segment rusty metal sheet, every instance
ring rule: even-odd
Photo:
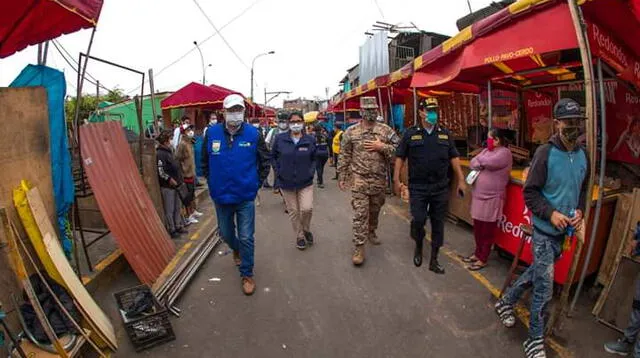
[[[151,285],[160,275],[175,253],[175,247],[155,209],[140,175],[119,122],[114,121],[80,126],[80,141],[84,168],[102,214],[124,255],[141,282]]]

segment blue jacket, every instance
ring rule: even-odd
[[[207,178],[211,197],[215,203],[224,205],[237,204],[255,199],[260,185],[267,177],[269,170],[269,156],[264,139],[258,132],[256,128],[244,123],[237,133],[232,135],[222,124],[217,124],[208,128],[203,142],[202,155],[203,172]]]
[[[533,158],[529,172],[523,191],[526,205],[532,211],[534,227],[539,230],[549,235],[560,236],[565,233],[552,226],[550,219],[552,214],[555,210],[569,217],[570,209],[579,209],[584,212],[585,208],[587,187],[586,173],[588,172],[588,161],[584,148],[578,147],[569,152],[564,146],[558,136],[553,136],[548,143],[538,148]]]
[[[301,189],[313,184],[313,180],[315,169],[315,161],[316,151],[315,138],[309,135],[303,135],[297,144],[294,143],[289,132],[277,135],[272,148],[272,159],[276,174],[279,187],[286,190],[292,190]]]

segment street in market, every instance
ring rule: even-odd
[[[112,0],[61,0],[0,3],[0,87],[0,120],[4,120],[0,174],[0,355],[11,357],[169,357],[173,356],[268,357],[573,357],[640,356],[640,44],[640,0],[465,0],[453,1],[367,0],[310,4],[289,0],[245,0],[223,5],[195,0],[182,4]],[[133,30],[146,32],[140,41],[129,41]],[[339,17],[343,26],[330,26]]]

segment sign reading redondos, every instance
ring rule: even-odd
[[[619,72],[622,78],[632,82],[640,87],[640,61],[634,58],[627,49],[608,33],[603,29],[597,25],[592,23],[588,23],[589,31],[589,39],[595,54],[602,58]]]

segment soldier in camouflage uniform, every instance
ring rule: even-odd
[[[368,241],[375,245],[380,244],[375,233],[378,223],[378,216],[381,208],[385,202],[385,193],[387,185],[387,176],[389,164],[394,155],[399,139],[395,132],[387,125],[376,121],[379,113],[376,97],[362,97],[360,103],[363,120],[358,124],[351,127],[343,134],[340,155],[338,162],[339,186],[343,191],[350,187],[352,192],[353,222],[353,228],[355,248],[352,259],[354,265],[361,265],[364,261],[364,244]]]

